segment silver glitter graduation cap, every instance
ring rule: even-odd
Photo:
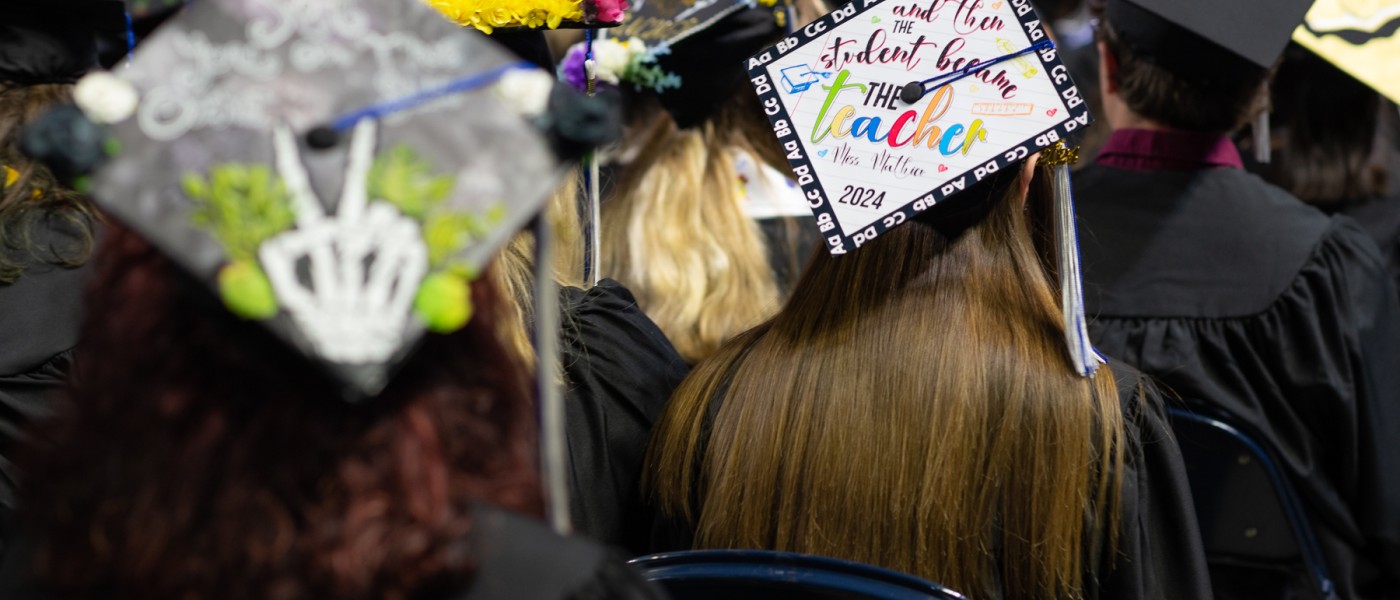
[[[561,169],[546,137],[517,110],[541,111],[549,97],[552,77],[516,60],[481,36],[467,35],[420,2],[351,0],[204,0],[194,3],[150,37],[119,77],[81,84],[91,88],[78,99],[90,115],[104,115],[121,150],[94,177],[95,198],[106,210],[137,230],[217,294],[230,311],[261,324],[345,384],[352,400],[375,396],[425,333],[459,330],[471,316],[469,285],[497,249],[540,210]]]

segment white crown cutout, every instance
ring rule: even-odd
[[[419,224],[382,199],[369,200],[368,181],[377,135],[377,123],[369,118],[356,124],[351,138],[345,184],[334,215],[327,215],[312,188],[292,132],[282,125],[274,133],[276,167],[291,198],[296,217],[297,228],[267,239],[258,250],[259,258],[279,302],[305,334],[317,354],[332,362],[353,364],[386,362],[402,344],[415,296],[428,270],[428,253]],[[300,272],[310,275],[304,281]]]

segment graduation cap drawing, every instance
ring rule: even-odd
[[[918,5],[892,0],[856,0],[801,28],[747,61],[749,76],[813,212],[831,254],[846,254],[988,177],[1020,163],[1036,152],[1059,146],[1061,139],[1090,123],[1089,111],[1028,0]],[[1062,165],[1057,174],[1060,201],[1057,209],[1063,298],[1070,351],[1079,372],[1090,375],[1100,360],[1087,341],[1067,169]],[[1068,152],[1056,152],[1060,165],[1072,160]]]
[[[423,0],[451,20],[461,25],[475,27],[488,35],[497,29],[544,29],[614,27],[623,22],[628,5],[627,0]]]
[[[1393,101],[1400,104],[1400,34],[1400,3],[1356,0],[1318,0],[1307,13],[1304,22],[1292,34],[1294,40]]]
[[[104,74],[115,91],[95,92],[85,109],[108,120],[120,151],[93,178],[96,200],[110,213],[131,226],[210,288],[234,314],[260,323],[343,384],[350,399],[373,398],[425,333],[458,330],[470,317],[468,286],[499,246],[538,212],[562,167],[545,134],[495,97],[504,90],[521,90],[509,103],[541,111],[550,94],[552,77],[476,36],[466,35],[421,4],[310,0],[208,0],[192,4],[158,31],[139,50],[120,80]],[[90,106],[103,101],[129,107]]]

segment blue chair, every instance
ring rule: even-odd
[[[731,600],[848,599],[928,600],[963,599],[962,595],[914,576],[850,561],[801,554],[759,550],[699,550],[658,554],[635,559],[629,562],[648,579],[664,587],[674,600],[711,599]]]
[[[1298,495],[1273,456],[1273,452],[1235,426],[1219,418],[1197,412],[1168,407],[1168,415],[1183,454],[1205,550],[1219,596],[1231,596],[1218,590],[1228,580],[1241,580],[1241,574],[1255,573],[1253,581],[1273,582],[1282,594],[1289,579],[1301,566],[1306,572],[1309,589],[1300,590],[1311,597],[1327,600],[1338,598],[1323,555]],[[1268,597],[1250,584],[1247,597]]]

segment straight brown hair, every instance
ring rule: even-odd
[[[1010,175],[986,193],[990,213],[961,233],[918,222],[889,231],[849,256],[819,255],[799,282],[786,308],[770,321],[741,336],[699,365],[677,390],[653,435],[643,487],[665,516],[693,524],[697,548],[762,548],[841,557],[919,575],[975,597],[1079,598],[1097,575],[1100,556],[1111,556],[1115,549],[1125,437],[1122,414],[1113,374],[1105,367],[1091,380],[1076,376],[1067,354],[1057,297],[1033,240],[1028,215]]]

